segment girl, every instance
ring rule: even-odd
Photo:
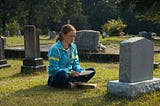
[[[61,31],[56,41],[56,43],[51,46],[48,53],[49,64],[48,69],[48,76],[49,74],[48,84],[49,86],[59,88],[72,88],[79,84],[86,83],[95,75],[95,71],[94,68],[90,68],[86,69],[82,68],[79,63],[79,59],[76,46],[73,42],[76,35],[76,30],[72,25],[68,24],[65,25],[61,27]],[[88,70],[92,71],[87,75],[81,75],[81,72],[85,70],[88,71]]]

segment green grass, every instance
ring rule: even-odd
[[[113,45],[117,47],[118,47],[119,43],[124,40],[126,40],[132,37],[130,36],[124,36],[120,37],[114,36],[112,37],[107,37],[103,39],[102,38],[101,36],[100,38],[100,42],[105,45]],[[19,37],[13,36],[15,37],[6,37],[6,43],[8,47],[23,46],[24,44],[24,39],[23,37]],[[50,41],[49,36],[42,36],[41,34],[40,39],[40,44],[53,44],[55,41],[55,39],[51,40]],[[154,39],[153,42],[156,44],[160,44],[160,37],[156,37],[155,41]]]
[[[121,41],[126,40],[132,37],[120,37],[114,36],[112,37],[107,37],[103,39],[104,38],[100,38],[100,42],[105,45],[115,44],[119,44]]]
[[[111,106],[109,105],[116,106],[158,106],[160,103],[160,93],[159,91],[155,91],[145,94],[141,95],[141,96],[131,100],[126,98],[122,98],[109,94],[107,94],[106,83],[108,81],[113,80],[117,80],[118,78],[118,71],[119,66],[118,63],[104,63],[84,62],[80,62],[81,66],[86,68],[89,67],[93,67],[95,68],[97,73],[96,74],[93,79],[90,80],[90,83],[96,83],[98,88],[94,89],[75,89],[71,90],[67,89],[58,89],[48,88],[47,83],[47,79],[48,77],[47,72],[41,73],[36,73],[28,75],[20,73],[20,69],[22,65],[22,60],[20,59],[8,59],[8,64],[12,64],[10,68],[6,68],[0,69],[0,106]],[[154,71],[154,76],[158,78],[160,78],[160,68]],[[156,54],[155,57],[155,61],[160,61],[160,54]],[[48,63],[45,59],[44,63],[47,67]]]
[[[23,37],[19,37],[13,36],[15,37],[6,37],[6,43],[8,47],[22,46],[24,45],[24,37],[22,36]],[[50,36],[40,36],[40,44],[52,44],[56,41],[54,39],[50,40],[49,37]]]
[[[103,39],[104,38],[100,38],[100,42],[105,45],[118,44],[120,44],[121,41],[126,40],[132,37],[133,36],[124,36],[120,37],[114,36],[112,37],[107,37]],[[158,44],[159,46],[160,42],[160,37],[152,37],[155,39],[151,40],[155,43],[153,44]]]

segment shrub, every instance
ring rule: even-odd
[[[124,31],[124,27],[125,29],[127,25],[123,23],[121,19],[116,20],[112,19],[110,20],[109,20],[103,25],[102,26],[102,31],[107,33],[108,35],[113,36],[120,36],[124,34],[123,29]]]
[[[10,23],[6,24],[6,30],[10,31],[10,36],[18,35],[17,34],[17,33],[20,28],[20,27],[19,23],[15,20],[14,19],[13,23]]]

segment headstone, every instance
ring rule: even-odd
[[[6,37],[10,36],[10,31],[8,30],[6,30],[4,36],[5,34],[5,38]]]
[[[105,38],[107,36],[106,32],[103,32],[102,34],[102,38]]]
[[[100,32],[99,31],[87,30],[79,30],[81,31],[77,31],[75,41],[75,43],[77,46],[78,51],[93,52],[97,52],[101,49],[99,49],[100,44],[99,46],[100,42],[99,44],[99,38]]]
[[[5,59],[4,46],[5,41],[2,36],[1,38],[0,36],[0,68],[7,67],[11,67],[9,66],[11,65],[7,64],[7,60]]]
[[[50,38],[48,39],[54,39],[56,36],[56,31],[50,31]]]
[[[124,41],[120,43],[120,69],[119,78],[120,82],[125,82],[130,83],[140,81],[146,80],[150,80],[153,79],[153,58],[154,54],[153,47],[153,43],[150,41],[146,39],[139,37],[138,38],[134,38],[127,40]]]
[[[24,28],[24,38],[25,58],[23,60],[23,66],[21,68],[21,72],[24,73],[31,73],[35,71],[44,71],[46,70],[46,66],[44,65],[43,64],[43,58],[40,57],[40,51],[39,36],[36,32],[37,32],[36,29],[37,28],[33,25],[25,25]]]
[[[148,39],[152,39],[152,35],[153,36],[151,32],[141,31],[141,33],[140,31],[138,35],[140,35],[140,36]]]
[[[21,30],[18,30],[17,35],[17,37],[21,37],[22,35]]]
[[[153,77],[153,66],[154,48],[153,43],[145,38],[141,37],[136,37],[128,40],[126,40],[120,43],[120,58],[119,80],[113,81],[109,81],[107,85],[107,89],[108,93],[111,93],[119,96],[123,96],[131,98],[135,97],[143,93],[144,93],[158,89],[160,89],[160,79],[154,78]]]
[[[6,37],[2,36],[0,37],[4,40],[3,41],[4,48],[7,47],[6,41]]]

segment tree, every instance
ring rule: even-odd
[[[137,14],[137,18],[143,20],[149,20],[155,23],[160,23],[160,8],[159,4],[160,6],[160,1],[158,0],[121,0],[120,4],[119,5],[124,9],[126,9],[130,7],[130,6],[133,7],[134,12]]]
[[[14,20],[13,22],[6,24],[6,28],[9,32],[10,30],[10,35],[13,36],[13,35],[17,35],[18,30],[20,30],[20,26],[18,22]]]
[[[0,23],[1,22],[0,26],[2,27],[2,32],[3,36],[5,34],[6,24],[16,19],[21,19],[18,17],[25,17],[26,13],[24,10],[23,5],[24,7],[24,1],[20,0],[1,0],[0,7],[0,21],[1,19]]]
[[[99,30],[101,29],[101,25],[105,23],[107,21],[105,20],[113,19],[117,19],[119,15],[119,12],[117,7],[116,0],[111,0],[113,1],[109,0],[81,0],[82,2],[83,11],[84,15],[85,15],[89,17],[89,22],[94,30]]]
[[[70,16],[71,24],[75,26],[77,30],[78,29],[79,30],[90,29],[90,26],[88,22],[88,17],[82,14],[74,14]]]
[[[73,20],[73,15],[76,15],[81,14],[82,10],[82,2],[81,4],[80,0],[66,0],[65,8],[64,9],[65,13],[62,19],[63,23],[67,23],[69,19],[72,23],[71,17]]]
[[[37,22],[40,24],[37,26],[41,26],[41,28],[45,30],[45,33],[48,29],[53,30],[57,30],[59,26],[58,25],[61,21],[61,19],[65,13],[64,9],[65,7],[65,0],[43,0],[45,1],[41,0],[43,1],[39,4],[37,10],[38,8],[38,17],[40,22]]]

